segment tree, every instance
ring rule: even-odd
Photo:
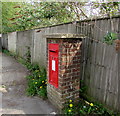
[[[100,2],[102,3],[96,2],[54,2],[34,2],[12,3],[8,2],[10,3],[3,3],[3,8],[2,6],[3,12],[2,10],[3,18],[2,16],[3,26],[3,32],[13,31],[17,30],[18,31],[22,30],[26,30],[38,27],[42,27],[63,23],[74,21],[78,21],[82,19],[93,18],[93,17],[110,16],[116,15],[116,13],[118,13],[119,9],[118,11],[119,2]]]
[[[94,3],[92,7],[93,9],[96,8],[94,9],[99,8],[99,12],[98,10],[99,16],[103,16],[101,17],[106,16],[112,16],[116,15],[120,12],[119,9],[120,11],[119,6],[120,2],[104,2],[100,3]]]
[[[39,4],[34,2],[32,3],[34,4],[29,3],[25,3],[22,7],[18,13],[17,11],[18,16],[12,18],[11,20],[13,20],[14,24],[18,27],[17,30],[22,30],[34,28],[39,26],[38,25],[41,27],[42,26],[47,26],[56,24],[63,23],[71,21],[75,20],[74,19],[73,14],[66,8],[66,4],[68,3],[64,3],[52,2],[53,3],[47,2],[40,2]]]
[[[1,6],[2,4],[2,19],[1,17],[2,21],[2,32],[6,32],[15,31],[15,27],[16,29],[15,25],[12,25],[9,19],[13,17],[16,11],[17,10],[19,9],[16,9],[13,7],[19,4],[15,2],[2,2]]]

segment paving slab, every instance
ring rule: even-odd
[[[6,55],[2,53],[0,53],[0,89],[0,98],[1,96],[0,105],[0,113],[3,114],[44,114],[48,115],[51,114],[55,114],[57,113],[57,109],[51,104],[50,103],[48,100],[44,100],[36,96],[34,97],[30,97],[26,95],[27,80],[26,80],[25,76],[29,74],[29,72],[23,65],[19,63],[12,57]]]

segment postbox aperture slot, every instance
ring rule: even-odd
[[[57,52],[57,50],[51,49],[48,51],[53,52]]]

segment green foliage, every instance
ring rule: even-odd
[[[118,1],[114,2],[101,2],[103,3],[96,2],[93,4],[93,8],[99,8],[100,10],[99,11],[99,15],[106,16],[112,16],[117,15],[117,14],[119,11],[119,6],[120,2],[116,2]]]
[[[74,97],[73,95],[72,99],[67,100],[69,101],[65,103],[63,111],[65,115],[69,116],[78,115],[82,116],[89,115],[99,115],[110,116],[114,116],[113,114],[115,113],[111,111],[104,107],[102,104],[90,102],[91,101],[93,101],[89,99],[87,95],[87,97],[85,97],[87,88],[85,85],[83,80],[81,80],[80,83],[81,83],[80,96],[80,97],[78,101],[74,101],[74,99],[73,101]]]
[[[8,55],[8,56],[12,56],[12,57],[16,58],[16,57],[15,53],[9,51],[5,49],[2,49],[2,53],[4,53]]]
[[[2,52],[8,55],[10,55],[9,51],[5,49],[2,49]]]
[[[47,99],[47,90],[46,86],[47,88],[47,84],[46,75],[47,77],[46,72],[47,71],[43,68],[40,69],[38,65],[36,64],[32,64],[26,60],[25,60],[21,58],[19,58],[19,62],[20,62],[26,66],[29,70],[30,71],[30,75],[26,76],[26,77],[28,81],[28,86],[26,90],[27,94],[27,95],[32,96],[38,95],[39,96],[45,99],[46,97]]]
[[[71,12],[67,9],[66,8],[66,3],[50,2],[39,2],[41,3],[32,2],[32,4],[30,3],[22,3],[24,4],[17,13],[18,15],[15,17],[14,17],[13,21],[16,26],[17,26],[17,30],[24,30],[34,28],[39,26],[39,27],[52,25],[55,24],[62,23],[70,21],[74,20],[73,19],[73,15],[71,15]]]
[[[21,58],[19,58],[19,62],[20,62],[26,66],[29,70],[30,71],[30,75],[26,76],[26,77],[28,81],[28,86],[26,90],[27,94],[27,95],[32,96],[33,96],[37,95],[45,99],[46,97],[47,99],[47,87],[46,89],[47,85],[47,83],[46,76],[47,78],[46,71],[44,68],[41,67],[40,69],[39,66],[36,64],[32,64],[29,62],[27,61],[29,60],[25,60]]]
[[[113,114],[114,113],[110,111],[103,107],[101,104],[91,103],[85,100],[81,99],[79,99],[79,103],[74,102],[73,100],[69,100],[65,105],[64,111],[65,115],[71,115],[69,116],[77,115],[81,115],[79,116],[86,115],[97,115],[112,116]]]
[[[80,93],[83,94],[86,92],[87,88],[87,85],[86,87],[83,80],[80,80],[80,85],[81,85],[80,89]]]
[[[117,38],[117,34],[116,33],[108,32],[104,37],[104,42],[108,44],[108,45],[112,45],[114,40],[118,39]]]
[[[107,3],[102,3],[100,7],[101,11],[102,14],[106,14],[105,13],[109,16],[113,16],[114,15],[118,12],[118,6],[119,2],[109,2]]]
[[[36,65],[31,67],[34,67],[30,69],[32,69],[32,74],[26,77],[28,80],[28,81],[27,95],[32,95],[30,96],[38,95],[42,97],[42,98],[46,98],[47,97],[46,84],[47,84],[46,79],[46,73],[45,69],[37,70],[39,69],[35,70],[36,69]]]
[[[105,15],[106,16],[112,16],[117,14],[119,10],[118,6],[120,2],[101,2],[103,3],[95,2],[86,2],[88,3],[82,2],[41,2],[36,2],[30,1],[32,2],[2,2],[2,16],[0,19],[2,19],[2,32],[8,32],[25,30],[42,27],[54,25],[68,22],[75,21],[92,17],[96,17],[96,14],[99,14],[99,16]],[[89,5],[91,11],[88,12],[87,10]],[[0,6],[1,8],[1,4]],[[96,13],[95,11],[96,9]]]
[[[27,62],[31,62],[31,55],[30,48],[31,47],[27,46],[26,45],[27,51],[25,55]]]
[[[3,32],[1,33],[11,32],[16,30],[16,25],[12,25],[10,20],[9,19],[15,16],[15,12],[19,9],[16,9],[13,7],[19,4],[18,2],[1,2],[2,11],[2,15],[0,15],[1,16],[0,19],[3,19],[1,20],[2,22],[2,27],[1,25],[2,29],[1,31],[0,29],[1,32],[0,33]]]

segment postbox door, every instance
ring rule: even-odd
[[[58,58],[59,44],[49,44],[49,83],[56,87],[57,89],[58,87]]]

